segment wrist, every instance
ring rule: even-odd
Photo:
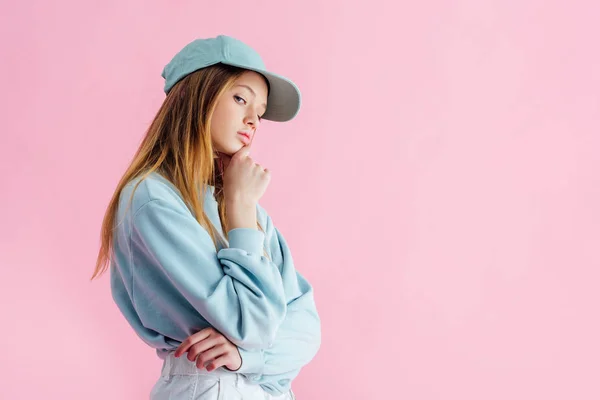
[[[228,209],[235,209],[246,210],[255,209],[257,202],[249,199],[241,194],[240,195],[236,195],[225,197],[225,203]]]
[[[251,373],[256,374],[263,374],[264,372],[265,361],[264,356],[264,351],[256,349],[252,350],[246,350],[242,348],[238,348],[241,360],[241,364],[239,368],[235,370],[236,373],[243,374]]]
[[[235,203],[226,205],[227,213],[227,217],[229,224],[230,229],[239,228],[257,228],[257,216],[256,205],[239,203]]]
[[[241,367],[243,362],[242,359],[241,355],[236,345],[236,349],[238,356],[236,362],[225,365],[225,368],[230,371],[234,372],[238,371]]]

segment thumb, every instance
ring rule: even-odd
[[[242,158],[248,156],[249,156],[250,152],[252,148],[253,138],[254,140],[254,135],[252,135],[251,141],[246,145],[244,145],[241,149],[236,152],[234,156],[238,158]]]

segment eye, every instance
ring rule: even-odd
[[[237,102],[239,103],[238,99],[243,101],[244,103],[242,104],[246,104],[246,100],[241,97],[237,95],[235,95],[233,96],[236,101]],[[260,122],[262,120],[262,116],[261,115],[257,115],[257,116]]]

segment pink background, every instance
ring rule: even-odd
[[[593,1],[356,1],[115,1],[3,1],[0,24],[2,95],[0,235],[0,305],[3,318],[0,399],[145,399],[160,372],[160,359],[136,337],[111,300],[108,276],[89,282],[99,246],[99,225],[115,186],[163,99],[161,69],[181,47],[195,38],[225,34],[238,37],[258,50],[269,68],[293,79],[303,91],[303,107],[296,120],[285,124],[265,122],[255,143],[254,158],[273,171],[272,182],[262,202],[290,243],[298,269],[313,283],[323,324],[322,350],[293,383],[298,399],[409,399],[413,400],[600,399],[600,347],[600,208],[600,58],[598,48],[600,3]]]

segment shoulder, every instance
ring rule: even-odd
[[[127,209],[134,214],[139,210],[149,204],[157,203],[155,202],[165,203],[176,208],[187,209],[178,189],[170,182],[165,178],[156,172],[152,172],[147,176],[138,177],[131,180],[124,186],[119,198],[119,208],[123,210]]]

